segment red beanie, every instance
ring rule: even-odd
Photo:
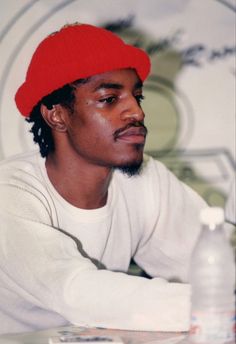
[[[45,96],[66,84],[82,78],[86,78],[98,74],[123,68],[134,68],[137,72],[141,80],[144,81],[150,72],[150,60],[147,54],[142,50],[133,46],[125,44],[118,36],[107,30],[86,24],[76,24],[63,27],[61,30],[49,36],[40,43],[33,55],[26,76],[26,80],[19,88],[15,96],[16,105],[23,116],[28,117],[34,106]]]

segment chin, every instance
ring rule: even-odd
[[[112,167],[117,170],[118,170],[127,175],[131,177],[131,176],[138,175],[140,172],[142,168],[143,158],[143,145],[135,145],[135,148],[133,145],[132,150],[131,150],[123,152],[118,152],[118,154],[116,162]]]
[[[118,170],[130,177],[140,174],[140,173],[142,169],[142,163],[138,164],[136,164],[128,165],[118,166],[114,168]]]
[[[143,155],[142,153],[137,159],[137,157],[134,159],[127,159],[127,161],[123,161],[123,162],[113,167],[116,169],[129,176],[129,177],[137,175],[141,172],[142,169]]]

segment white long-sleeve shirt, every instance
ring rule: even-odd
[[[102,208],[91,210],[79,209],[70,204],[59,195],[48,179],[44,161],[37,152],[32,152],[12,158],[0,164],[0,333],[28,331],[70,324],[137,330],[183,331],[189,328],[190,290],[189,284],[176,282],[187,282],[188,269],[192,250],[199,232],[199,210],[205,206],[204,201],[192,190],[182,183],[159,162],[146,156],[141,174],[131,178],[118,171],[114,172],[109,188],[107,204]],[[126,274],[131,258],[153,278],[147,279]]]

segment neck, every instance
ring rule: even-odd
[[[106,204],[109,184],[111,179],[112,170],[104,167],[93,165],[89,163],[81,158],[75,157],[68,155],[56,153],[51,153],[46,160],[46,168],[49,179],[59,194],[67,201],[74,206],[84,209],[94,209],[102,207]]]

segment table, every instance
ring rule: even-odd
[[[16,334],[0,335],[0,344],[48,344],[48,338],[60,334],[62,334],[66,331],[70,331],[77,334],[92,335],[107,335],[118,336],[122,338],[124,344],[183,344],[188,343],[187,338],[187,333],[179,333],[157,332],[126,331],[122,330],[118,330],[95,328],[88,328],[82,327],[71,326],[67,327],[63,327],[47,330],[28,333]]]

